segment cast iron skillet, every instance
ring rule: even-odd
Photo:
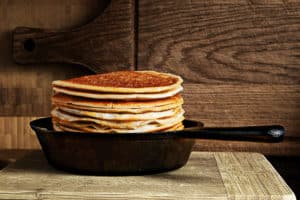
[[[186,120],[184,122],[185,129],[180,131],[161,132],[153,133],[136,133],[120,134],[112,133],[108,134],[90,133],[62,132],[54,131],[52,125],[50,117],[35,120],[30,123],[31,127],[36,133],[45,155],[49,163],[56,168],[66,171],[83,174],[118,175],[148,174],[172,170],[181,167],[186,164],[189,157],[196,138],[249,141],[278,142],[282,141],[284,134],[284,128],[278,125],[229,128],[204,128],[201,122]]]

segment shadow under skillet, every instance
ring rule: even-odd
[[[38,173],[45,174],[43,173],[52,174],[57,174],[64,173],[55,169],[50,165],[48,163],[44,155],[41,151],[34,151],[30,152],[22,158],[13,163],[12,162],[9,166],[11,167],[3,169],[6,173],[13,173],[17,171],[23,173],[21,172],[35,171],[33,172]]]

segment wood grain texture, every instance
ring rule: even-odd
[[[52,92],[51,83],[53,80],[69,78],[91,73],[92,72],[83,67],[74,67],[74,65],[60,64],[34,64],[23,66],[14,63],[12,56],[12,37],[11,33],[14,28],[18,26],[26,26],[39,27],[47,29],[67,29],[85,24],[95,16],[99,14],[99,10],[104,9],[100,1],[92,0],[84,1],[80,0],[64,1],[53,0],[49,1],[45,0],[41,1],[37,0],[15,0],[7,1],[1,0],[0,7],[0,73],[0,116],[38,116],[49,115],[50,109],[50,97]]]
[[[61,63],[68,63],[82,65],[96,72],[123,70],[134,69],[134,62],[135,58],[134,49],[134,0],[112,0],[110,1],[101,1],[109,3],[104,11],[99,10],[99,15],[91,22],[83,26],[69,30],[59,31],[34,28],[17,27],[14,31],[13,36],[13,55],[16,62],[21,64],[32,63],[52,62]]]
[[[216,1],[212,0],[206,1],[158,1],[140,0],[138,12],[138,63],[139,69],[164,71],[181,75],[185,80],[184,93],[186,117],[204,122],[206,126],[241,126],[248,125],[281,124],[286,126],[288,139],[281,144],[265,144],[238,142],[227,142],[207,140],[199,140],[195,146],[195,150],[244,151],[256,151],[274,155],[300,155],[299,135],[300,121],[300,66],[300,1],[280,1],[274,0],[264,1],[236,0]]]
[[[62,79],[69,77],[74,77],[79,76],[83,74],[88,73],[86,70],[71,70],[71,66],[63,66],[66,68],[60,71],[59,67],[53,66],[53,69],[45,69],[47,70],[29,68],[28,70],[16,67],[15,71],[5,70],[0,76],[1,77],[0,82],[0,116],[47,116],[50,114],[51,106],[51,97],[53,92],[51,84],[53,80]],[[14,65],[7,65],[10,66],[15,67]],[[50,67],[49,65],[44,67]]]
[[[232,141],[210,140],[196,140],[196,144],[194,146],[193,150],[196,151],[211,151],[234,152],[257,152],[261,153],[265,155],[276,156],[299,156],[300,154],[300,138],[298,137],[285,137],[284,141],[280,143],[268,143],[246,142]]]
[[[47,164],[43,155],[39,152],[35,152],[0,171],[0,184],[1,182],[0,195],[1,199],[80,199],[122,199],[126,198],[135,199],[217,199],[223,200],[230,199],[281,199],[294,200],[295,197],[293,193],[267,160],[261,154],[241,153],[211,153],[203,152],[192,153],[187,165],[180,169],[170,172],[144,176],[123,176],[116,177],[94,176],[86,176],[74,175],[55,170]],[[233,178],[231,181],[227,178]],[[275,185],[269,185],[275,182]]]
[[[52,80],[70,78],[90,73],[92,72],[83,67],[75,67],[71,65],[63,64],[34,64],[23,66],[14,63],[12,56],[12,37],[11,33],[15,27],[20,26],[39,27],[47,29],[68,29],[85,24],[99,14],[99,10],[103,9],[102,1],[92,0],[85,1],[79,0],[62,1],[58,0],[44,1],[36,0],[0,0],[0,91],[0,149],[24,148],[26,149],[39,148],[38,142],[28,123],[37,116],[49,115],[50,109],[51,84]]]
[[[300,197],[300,181],[299,183],[300,176],[299,171],[300,161],[300,157],[298,156],[286,156],[287,154],[282,155],[284,156],[268,156],[266,157],[268,160],[282,177],[286,182],[298,198]],[[0,170],[5,167],[9,164],[15,162],[15,161],[20,159],[29,153],[33,151],[31,150],[9,150],[5,149],[5,150],[1,149],[0,152]]]
[[[35,117],[0,117],[0,148],[3,149],[17,149],[15,148],[25,149],[40,148],[37,138],[35,134],[30,127],[29,124],[31,120],[36,119]]]
[[[225,187],[226,188],[227,196],[229,200],[241,199],[256,199],[258,200],[269,199],[273,200],[278,199],[297,199],[289,187],[280,176],[276,173],[276,171],[263,155],[259,154],[241,153],[214,153],[215,158]]]
[[[211,0],[207,1],[178,1],[140,0],[139,4],[138,35],[138,63],[139,69],[150,69],[166,71],[181,75],[189,82],[196,83],[261,83],[284,84],[295,84],[299,85],[300,81],[300,41],[300,1],[291,2],[270,0],[271,1],[252,1],[248,0],[238,1],[231,0],[219,2]]]
[[[293,85],[267,85],[255,84],[237,85],[235,84],[231,85],[225,84],[221,85],[201,84],[184,84],[184,89],[183,96],[185,101],[184,104],[184,108],[186,111],[186,118],[198,120],[204,122],[205,126],[236,126],[278,124],[285,126],[287,136],[299,136],[300,114],[300,87]]]

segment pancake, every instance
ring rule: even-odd
[[[73,132],[77,132],[77,130],[72,129],[74,130],[64,130],[58,122],[53,119],[52,120],[53,130],[61,132],[66,131]]]
[[[52,85],[54,93],[52,97],[52,102],[53,108],[51,112],[53,127],[55,131],[64,131],[94,133],[150,133],[158,131],[171,131],[183,129],[184,111],[182,107],[183,99],[180,94],[183,89],[181,85],[182,79],[178,76],[170,74],[151,71],[121,71],[109,73],[85,76],[64,80],[53,81]]]
[[[77,132],[83,132],[81,131],[83,130],[74,128],[70,127],[66,126],[68,125],[63,125],[58,123],[55,121],[54,120],[53,126],[54,130],[58,131],[62,131]],[[178,131],[184,129],[184,127],[182,123],[178,123],[171,127],[161,130],[159,130],[164,132],[168,131]],[[101,133],[110,133],[112,132],[108,130],[104,132]]]
[[[105,100],[99,101],[99,100],[70,96],[59,93],[52,96],[52,104],[59,107],[74,108],[72,109],[94,111],[114,113],[141,113],[153,111],[155,112],[160,111],[168,110],[173,108],[178,107],[183,104],[183,99],[179,94],[172,97],[158,100],[142,101],[109,101]]]
[[[141,121],[147,120],[156,119],[174,116],[175,115],[179,113],[183,113],[184,112],[182,108],[178,108],[164,111],[160,112],[151,112],[136,114],[132,114],[104,113],[96,112],[77,110],[68,108],[64,108],[60,107],[59,108],[55,108],[51,111],[51,115],[56,117],[59,118],[64,116],[61,116],[65,113],[66,114],[75,115],[81,117],[88,117],[105,120],[126,121],[136,121],[143,120]]]
[[[176,125],[181,122],[184,118],[185,117],[178,117],[177,119],[172,122],[166,124],[162,126],[157,125],[153,124],[145,125],[144,126],[133,129],[124,129],[108,127],[102,126],[98,124],[94,123],[75,123],[64,121],[57,121],[57,119],[53,118],[52,119],[54,126],[54,130],[58,130],[56,131],[62,130],[79,132],[83,132],[104,133],[112,133],[110,132],[119,133],[134,133],[145,132],[143,133],[149,132],[153,132],[170,128]]]
[[[89,91],[77,90],[66,88],[54,86],[53,89],[56,93],[68,94],[66,95],[81,97],[95,99],[103,99],[108,100],[106,99],[115,100],[127,100],[125,101],[132,100],[140,100],[161,99],[174,96],[183,90],[182,86],[179,86],[169,90],[158,93],[144,93],[146,94],[138,93],[127,94],[111,93],[107,93],[93,92]]]
[[[132,94],[139,93],[156,93],[166,91],[173,90],[179,86],[183,81],[180,77],[172,74],[155,72],[156,71],[118,71],[116,72],[84,76],[76,78],[65,80],[57,80],[52,83],[54,87],[74,89],[89,91],[97,92],[114,93],[128,93]]]
[[[136,108],[129,109],[131,108],[125,109],[127,108],[122,109],[122,108],[109,109],[103,108],[91,107],[79,106],[67,104],[68,105],[63,104],[59,104],[55,103],[57,104],[52,104],[56,107],[68,108],[73,109],[85,111],[89,111],[107,113],[120,113],[118,114],[125,113],[138,114],[148,112],[156,112],[168,110],[176,108],[181,106],[181,104],[172,104],[161,106],[145,108],[135,109]]]
[[[82,131],[79,127],[79,129],[66,126],[66,125],[59,124],[58,122],[54,120],[53,123],[54,130],[58,131],[62,131],[77,132],[82,132]],[[171,127],[161,130],[159,130],[165,132],[169,131],[173,131],[180,130],[184,129],[184,127],[182,123],[178,123]],[[108,130],[104,132],[101,133],[112,133]]]
[[[183,122],[181,122],[177,124],[172,127],[168,128],[164,130],[160,130],[163,131],[173,131],[180,130],[184,129],[184,127],[182,123]]]
[[[168,117],[152,119],[148,120],[132,121],[128,121],[108,120],[99,119],[95,118],[78,116],[63,112],[57,109],[51,112],[52,118],[56,120],[56,121],[60,121],[77,123],[94,123],[103,126],[111,127],[114,128],[133,129],[147,125],[152,124],[154,124],[160,126],[170,123],[171,123],[181,117],[183,117],[184,111],[178,112],[176,115]]]
[[[166,105],[179,103],[182,104],[183,102],[182,96],[178,94],[168,98],[156,100],[142,101],[121,101],[101,100],[101,101],[93,99],[85,98],[81,97],[71,96],[60,93],[56,94],[52,97],[52,101],[55,105],[55,103],[63,103],[76,105],[83,106],[101,108],[112,108],[110,109],[117,108],[151,108],[153,107]]]

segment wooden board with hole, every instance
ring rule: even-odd
[[[103,11],[107,8],[113,9],[107,14],[115,16],[112,12],[118,13],[119,22],[115,26],[116,30],[106,27],[105,22],[110,24],[115,20],[108,17],[103,20],[96,21],[102,29],[97,34],[114,36],[114,41],[107,39],[111,45],[115,44],[126,43],[126,50],[122,53],[120,48],[117,49],[122,55],[117,59],[112,56],[118,54],[108,51],[105,41],[100,44],[89,35],[90,40],[89,45],[93,45],[97,48],[101,49],[105,48],[105,53],[110,53],[111,56],[101,56],[107,61],[99,60],[99,52],[94,51],[95,56],[88,52],[89,56],[92,56],[98,60],[85,59],[92,62],[96,62],[95,66],[104,71],[106,67],[100,63],[103,63],[110,66],[120,67],[123,69],[133,69],[134,62],[133,53],[133,30],[134,2],[130,0],[113,1],[113,5],[111,5],[111,1],[107,0],[100,1],[96,0],[90,0],[86,1],[78,0],[68,0],[64,1],[54,0],[31,0],[21,1],[14,0],[0,2],[0,98],[0,149],[22,149],[39,148],[39,145],[34,134],[29,127],[30,120],[39,117],[49,115],[51,107],[50,99],[52,94],[51,81],[59,79],[64,79],[94,73],[79,63],[69,62],[74,64],[58,63],[47,64],[39,61],[27,63],[27,65],[22,65],[15,63],[14,59],[21,55],[28,56],[36,56],[37,59],[46,59],[36,53],[41,50],[36,40],[33,40],[36,48],[27,52],[24,46],[27,40],[21,38],[25,33],[18,32],[18,48],[12,44],[13,40],[13,33],[16,27],[36,27],[50,31],[59,31],[73,30],[95,21],[95,19],[101,18]],[[68,49],[61,49],[65,52],[70,51],[75,53],[83,50],[79,48],[72,47]],[[19,49],[17,56],[13,56],[13,49]],[[27,39],[34,39],[33,35],[29,34]],[[69,43],[75,43],[79,40],[69,41]],[[106,36],[101,36],[101,42]],[[117,63],[112,63],[113,59]],[[121,67],[120,63],[125,63]],[[123,29],[119,30],[120,25]],[[86,39],[83,43],[87,43]]]

